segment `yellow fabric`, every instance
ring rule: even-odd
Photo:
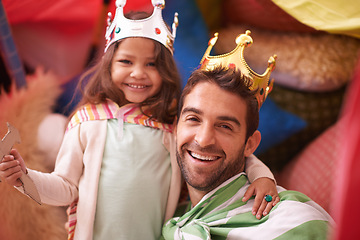
[[[271,0],[277,5],[300,22],[316,29],[326,31],[330,33],[348,35],[353,37],[360,38],[360,1],[358,0],[303,0]]]
[[[222,1],[223,0],[196,0],[196,2],[198,6],[204,20],[210,31],[216,31],[216,30],[221,28]]]

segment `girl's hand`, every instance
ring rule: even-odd
[[[12,149],[9,155],[5,155],[0,163],[0,178],[1,180],[6,182],[10,185],[14,186],[19,187],[23,184],[22,183],[19,178],[23,175],[22,174],[26,173],[26,167],[24,162],[18,151],[16,149]]]
[[[261,177],[263,178],[259,178],[252,183],[246,191],[242,200],[244,202],[248,201],[253,195],[257,195],[255,197],[255,201],[252,210],[252,214],[256,216],[257,219],[259,219],[263,216],[265,216],[269,213],[273,206],[275,206],[280,200],[274,181],[266,177]],[[273,199],[269,202],[266,201],[265,198],[266,195],[270,195]]]

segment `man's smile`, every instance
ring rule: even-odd
[[[196,153],[188,150],[189,155],[193,157],[195,159],[203,161],[212,161],[216,160],[220,158],[219,156],[213,156],[205,154]]]

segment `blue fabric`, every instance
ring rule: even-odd
[[[270,148],[280,143],[288,138],[292,135],[296,133],[305,128],[307,124],[306,121],[295,115],[280,108],[268,97],[263,104],[259,112],[259,117],[260,117],[258,130],[261,132],[262,139],[260,144],[254,154],[260,154],[264,152]]]
[[[63,91],[62,93],[57,100],[57,103],[54,110],[55,113],[64,114],[62,115],[68,116],[74,111],[76,106],[79,102],[81,99],[81,95],[77,92],[75,91],[79,80],[80,75],[77,75],[66,83],[61,86],[61,87]],[[73,96],[74,100],[72,101]]]
[[[178,68],[182,78],[182,86],[185,86],[187,80],[192,72],[198,67],[202,57],[207,48],[209,39],[209,31],[195,0],[184,0],[178,1],[174,0],[166,1],[166,6],[163,12],[163,18],[170,26],[173,23],[174,13],[178,11],[179,24],[177,31],[177,35],[174,44],[174,57]]]

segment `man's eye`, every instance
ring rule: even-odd
[[[188,121],[193,122],[199,122],[199,119],[196,117],[188,117],[184,120]]]
[[[222,124],[220,125],[219,126],[219,127],[225,129],[229,130],[233,130],[234,129],[230,126],[226,124]]]

